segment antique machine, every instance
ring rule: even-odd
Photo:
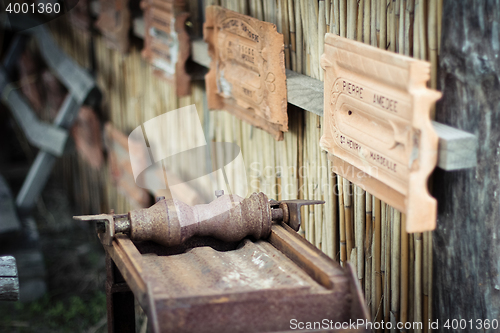
[[[245,199],[235,195],[224,195],[223,191],[216,191],[217,198],[209,204],[189,206],[177,200],[161,198],[150,208],[134,210],[126,214],[105,214],[73,217],[77,220],[96,222],[96,229],[107,254],[108,281],[107,286],[109,332],[134,331],[134,296],[147,314],[153,332],[282,332],[297,328],[312,330],[348,332],[365,332],[368,315],[359,286],[350,266],[343,268],[308,242],[296,232],[301,226],[300,206],[324,203],[320,201],[296,200],[270,201],[264,193],[255,193]],[[357,323],[355,330],[351,323]]]

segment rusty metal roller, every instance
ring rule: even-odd
[[[148,240],[167,246],[173,246],[181,244],[188,239],[194,236],[210,236],[228,242],[238,241],[248,236],[258,239],[267,238],[270,233],[272,223],[282,221],[288,224],[296,231],[300,228],[301,217],[300,207],[304,205],[325,203],[321,201],[299,200],[287,200],[279,201],[269,200],[264,193],[254,193],[248,198],[244,199],[236,195],[226,195],[221,195],[209,204],[190,206],[176,199],[162,199],[150,208],[139,209],[131,211],[127,214],[107,214],[80,216],[75,216],[75,220],[92,221],[97,222],[97,230],[100,234],[101,241],[107,245],[111,245],[115,234],[120,233],[128,234],[131,240],[143,241]]]
[[[254,193],[247,200],[235,195],[223,195],[208,204],[190,206],[178,200],[172,199],[162,199],[149,208],[134,210],[129,213],[130,227],[130,239],[135,240],[150,240],[166,246],[178,245],[195,235],[200,236],[210,236],[228,242],[238,241],[247,236],[252,236],[257,239],[264,238],[269,235],[271,226],[271,210],[267,201],[267,197],[262,193]]]

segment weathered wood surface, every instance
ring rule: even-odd
[[[496,1],[473,0],[467,1],[444,0],[443,28],[439,69],[439,80],[443,98],[436,110],[436,120],[475,134],[478,139],[478,166],[474,169],[452,172],[437,171],[434,177],[434,190],[438,203],[438,226],[433,238],[434,271],[433,280],[433,316],[442,324],[448,319],[472,319],[475,325],[478,319],[500,319],[500,176],[500,96],[499,92],[500,62],[500,3]],[[467,329],[448,331],[493,332],[498,330],[492,328],[484,330]]]
[[[0,259],[0,301],[17,301],[19,298],[19,286],[18,275],[15,258],[11,256],[2,256]]]

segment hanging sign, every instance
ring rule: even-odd
[[[288,131],[287,103],[286,90],[286,79],[284,61],[284,44],[283,35],[278,33],[274,24],[266,22],[216,6],[208,6],[206,10],[206,21],[204,25],[204,38],[209,46],[209,53],[212,59],[209,73],[205,76],[208,104],[209,109],[224,109],[255,126],[263,129],[271,134],[278,140],[283,140],[283,132]]]
[[[427,88],[426,84],[430,77],[430,63],[380,49],[331,34],[326,34],[324,52],[321,58],[321,64],[325,71],[324,96],[324,133],[320,142],[321,147],[328,152],[333,164],[334,171],[407,215],[407,232],[420,232],[434,229],[436,225],[437,204],[435,199],[429,195],[427,181],[437,162],[438,138],[431,125],[430,111],[436,100],[441,97],[441,93]]]
[[[129,46],[129,40],[128,36],[131,22],[131,16],[129,8],[129,0],[100,0],[99,3],[100,4],[99,15],[95,25],[104,36],[108,45],[112,48],[124,53],[128,52]]]
[[[114,127],[111,123],[106,123],[104,130],[104,136],[108,159],[108,169],[110,173],[112,182],[117,188],[120,193],[128,199],[131,206],[135,208],[142,208],[151,206],[150,197],[146,189],[139,187],[135,182],[130,159],[128,137],[118,129]]]
[[[190,54],[190,39],[186,29],[186,21],[189,17],[189,13],[185,11],[185,5],[183,1],[165,0],[145,0],[140,3],[144,11],[145,25],[145,29],[144,48],[142,54],[145,59],[155,67],[154,74],[175,85],[178,96],[190,95],[190,76],[186,73],[185,66]]]

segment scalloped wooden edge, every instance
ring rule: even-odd
[[[437,164],[438,142],[438,137],[433,128],[430,118],[430,111],[436,100],[441,97],[441,93],[427,88],[426,83],[430,78],[430,63],[379,49],[369,45],[337,36],[333,34],[326,34],[325,41],[325,52],[321,58],[321,65],[325,69],[324,98],[324,133],[320,141],[321,148],[327,151],[338,174],[366,190],[407,215],[407,232],[421,232],[435,229],[437,213],[437,200],[430,195],[427,185],[428,178]],[[387,181],[388,177],[384,180],[368,174],[366,168],[367,162],[361,163],[362,157],[351,158],[349,162],[334,154],[337,145],[334,141],[331,121],[330,92],[337,77],[332,77],[333,67],[343,63],[344,69],[349,61],[353,61],[353,57],[342,57],[334,58],[331,53],[335,49],[353,53],[364,62],[353,76],[368,76],[379,71],[373,67],[373,63],[387,64],[393,67],[398,67],[407,72],[405,77],[408,81],[391,82],[391,76],[377,77],[371,77],[372,83],[364,83],[366,87],[373,87],[376,83],[381,82],[392,87],[403,91],[410,96],[412,115],[410,120],[412,128],[420,130],[420,140],[418,146],[418,158],[408,169],[409,174],[405,194],[397,190]],[[358,83],[363,80],[356,78]]]
[[[205,78],[208,106],[211,109],[223,109],[228,111],[243,120],[251,124],[268,132],[278,141],[283,140],[283,132],[288,131],[287,98],[285,66],[284,61],[284,44],[283,35],[277,32],[276,25],[266,22],[217,6],[208,6],[206,9],[206,20],[203,27],[204,40],[208,45],[209,54],[211,58],[210,69]],[[235,102],[233,98],[224,98],[218,94],[217,85],[216,81],[217,77],[216,69],[217,65],[216,53],[214,40],[217,38],[214,28],[217,24],[216,20],[220,12],[224,12],[227,17],[234,17],[245,22],[252,27],[259,26],[261,30],[266,30],[265,38],[269,40],[266,44],[279,48],[279,52],[266,51],[270,54],[274,55],[278,53],[280,58],[279,63],[275,65],[280,67],[274,73],[277,84],[276,92],[281,96],[281,101],[280,105],[270,105],[272,111],[281,123],[273,122],[257,114],[251,109],[247,109],[242,107]]]
[[[186,22],[190,16],[189,12],[184,11],[185,4],[179,4],[177,0],[167,4],[172,6],[172,15],[175,20],[174,27],[178,36],[179,48],[179,53],[175,69],[175,76],[168,75],[163,71],[159,69],[153,69],[153,74],[158,77],[175,86],[177,97],[186,96],[191,94],[191,77],[186,71],[186,63],[190,57],[191,49],[190,37],[186,30]],[[141,53],[142,57],[152,65],[153,56],[151,50],[151,45],[153,37],[148,33],[150,25],[150,10],[154,5],[154,1],[150,0],[144,0],[140,2],[144,13],[144,47]],[[156,10],[161,11],[167,15],[170,15],[165,8],[156,7]]]
[[[107,0],[99,0],[101,9],[99,13],[99,16],[95,23],[95,27],[105,36],[106,42],[110,47],[115,49],[124,54],[128,52],[130,47],[129,36],[129,32],[131,25],[131,14],[129,8],[129,0],[119,0],[115,1]],[[118,10],[121,15],[120,25],[112,26],[111,23],[117,23],[113,16]],[[105,5],[114,5],[114,10],[101,10],[107,6]]]

